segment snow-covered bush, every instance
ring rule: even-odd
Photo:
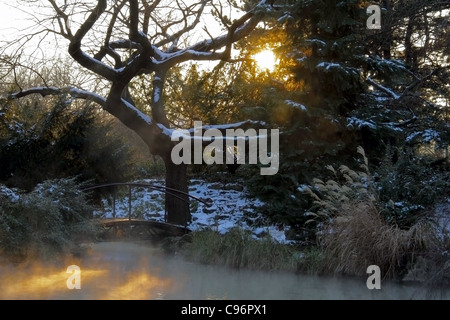
[[[377,181],[378,191],[379,196],[382,203],[384,216],[392,223],[407,228],[412,225],[428,211],[432,210],[435,205],[446,200],[446,196],[450,193],[450,174],[448,170],[448,165],[434,165],[433,160],[426,157],[416,155],[411,152],[409,153],[404,150],[389,150],[383,162],[377,169],[374,175]]]

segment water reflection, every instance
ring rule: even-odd
[[[350,279],[306,276],[280,272],[267,272],[251,270],[240,270],[195,264],[179,258],[165,255],[159,249],[146,245],[132,243],[106,242],[93,245],[92,253],[80,259],[70,259],[63,265],[38,264],[22,266],[4,265],[0,267],[0,299],[94,299],[98,300],[117,299],[177,299],[196,300],[211,299],[260,300],[353,299],[424,299],[426,292],[418,287],[383,281],[381,290],[369,290],[366,286],[366,278],[358,279]],[[68,290],[66,281],[70,275],[65,271],[68,265],[78,265],[81,269],[81,290]]]

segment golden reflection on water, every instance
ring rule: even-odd
[[[90,269],[82,271],[81,275],[82,279],[82,284],[81,289],[90,293],[90,299],[107,300],[126,300],[131,299],[135,300],[164,298],[164,294],[159,291],[169,291],[173,285],[173,281],[144,273],[140,273],[132,274],[121,281],[113,282],[109,279],[114,278],[107,270],[97,270]],[[59,299],[70,298],[70,294],[72,290],[76,298],[76,289],[69,289],[66,284],[67,280],[70,275],[65,270],[61,271],[51,270],[46,269],[45,271],[38,268],[28,270],[26,273],[19,273],[3,274],[0,283],[0,299],[12,300],[25,299],[29,300],[42,299]]]
[[[59,268],[46,266],[37,263],[23,267],[18,267],[17,269],[9,268],[6,270],[0,268],[1,275],[0,282],[0,299],[14,300],[21,299],[49,299],[56,295],[60,295],[68,291],[67,280],[70,276],[66,268]],[[101,270],[89,269],[82,272],[83,281],[88,282],[105,274],[107,270]]]
[[[174,284],[170,279],[160,279],[159,277],[146,274],[133,274],[124,283],[117,286],[106,292],[106,294],[98,299],[104,300],[108,300],[112,299],[117,300],[130,300],[128,299],[139,300],[164,298],[164,294],[160,292],[161,290],[166,291]]]

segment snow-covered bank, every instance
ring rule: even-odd
[[[275,240],[281,243],[289,243],[285,236],[285,230],[277,226],[267,224],[259,212],[265,204],[257,199],[250,197],[242,183],[236,182],[232,183],[208,182],[197,179],[190,180],[189,195],[212,204],[208,206],[202,202],[191,198],[191,207],[192,221],[188,225],[189,229],[193,231],[200,230],[204,228],[211,228],[221,233],[225,233],[232,228],[237,226],[252,232],[255,238],[269,234]],[[157,190],[139,187],[133,187],[131,206],[132,217],[164,221],[165,216],[164,207],[164,194]],[[123,195],[116,200],[116,217],[128,217],[129,209],[128,192],[124,188]],[[113,205],[104,200],[104,211],[98,211],[97,215],[107,218],[113,218]],[[137,182],[164,186],[164,180],[146,179]]]

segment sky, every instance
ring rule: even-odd
[[[17,30],[25,27],[31,24],[30,22],[25,20],[26,16],[23,11],[18,8],[13,6],[14,2],[7,0],[0,0],[0,39],[3,39],[13,33]]]
[[[0,55],[4,53],[13,55],[17,53],[17,46],[5,46],[5,43],[19,39],[19,35],[28,34],[37,30],[33,28],[37,22],[32,22],[30,15],[25,12],[31,8],[24,6],[18,6],[14,0],[0,0]],[[42,57],[43,52],[46,50],[50,50],[56,54],[54,41],[47,41],[39,44],[39,46],[34,44],[38,42],[39,37],[35,37],[33,42],[27,42],[25,53],[29,56],[33,56],[38,59]],[[29,57],[28,62],[32,61]]]
[[[31,20],[30,12],[27,15],[27,11],[31,11],[31,7],[17,4],[20,0],[0,0],[0,54],[4,53],[5,46],[5,42],[17,39],[19,30],[36,31],[36,28],[32,28],[37,24]],[[49,49],[55,56],[63,56],[67,54],[67,41],[63,38],[61,44],[55,44],[54,38],[50,36],[45,39],[45,41],[39,43],[39,46],[27,44],[27,48],[25,52],[28,56],[28,62],[35,58],[38,59],[43,58],[44,56],[48,57],[47,53]],[[207,16],[203,15],[202,18],[203,23],[206,25],[213,36],[218,36],[224,33],[220,30],[216,21],[209,21]],[[210,68],[217,63],[205,61],[200,63],[206,68]],[[207,34],[197,38],[192,38],[195,42],[209,37]],[[44,13],[41,7],[37,13],[41,15]],[[11,54],[7,49],[7,54]],[[233,54],[238,52],[233,50]],[[198,26],[196,30],[202,27]],[[43,5],[47,5],[45,1]],[[61,47],[61,51],[57,49]],[[11,45],[9,48],[13,48]],[[12,53],[16,53],[14,50]]]
[[[16,33],[18,30],[33,26],[33,22],[30,19],[30,15],[25,12],[30,11],[30,7],[22,5],[17,5],[15,0],[0,0],[0,40],[4,40],[6,38],[11,38],[12,34]],[[215,35],[219,33],[222,34],[216,27],[218,26],[216,22],[211,20],[208,20],[207,16],[203,15],[202,19],[207,26],[208,30],[212,30],[211,34]],[[42,8],[40,8],[38,14],[42,15]],[[205,10],[209,12],[209,9]]]

